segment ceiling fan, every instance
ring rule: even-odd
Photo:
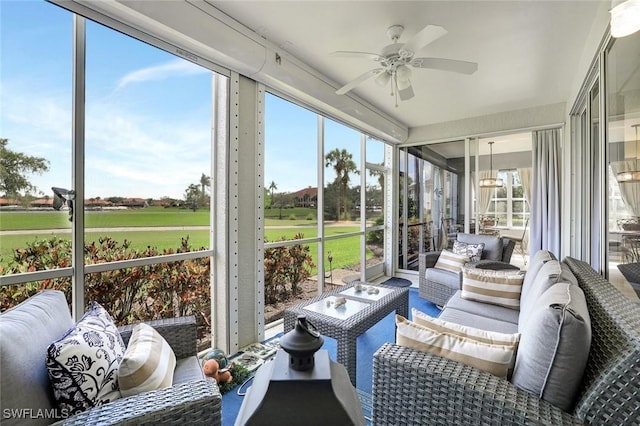
[[[365,58],[378,62],[380,66],[364,73],[337,90],[336,94],[344,94],[376,75],[375,82],[381,86],[391,85],[391,95],[395,96],[397,108],[398,98],[403,101],[410,99],[415,95],[411,83],[411,67],[433,69],[455,72],[465,74],[473,74],[478,68],[478,63],[441,58],[414,58],[415,53],[434,41],[447,34],[446,30],[440,26],[428,25],[405,43],[397,43],[404,30],[402,25],[393,25],[387,29],[387,33],[393,43],[385,47],[379,54],[355,51],[341,51],[331,52],[332,56],[342,57]]]

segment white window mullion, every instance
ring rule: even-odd
[[[507,208],[507,227],[509,228],[513,227],[513,172],[509,171],[506,175],[507,185],[506,196],[507,194],[507,200],[506,204]]]
[[[77,321],[83,314],[85,309],[84,286],[84,236],[85,232],[84,203],[85,193],[84,189],[85,135],[85,74],[86,52],[86,19],[74,13],[73,18],[74,25],[73,46],[73,70],[72,145],[72,162],[73,166],[72,179],[72,187],[75,192],[72,232],[72,263],[73,267],[72,286],[72,315]]]

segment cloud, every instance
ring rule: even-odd
[[[193,75],[207,73],[211,73],[207,69],[182,59],[177,58],[162,64],[144,68],[133,71],[123,76],[117,83],[116,91],[122,89],[130,84],[141,83],[149,81],[159,81],[176,76]]]
[[[202,173],[208,174],[211,166],[211,119],[206,107],[191,105],[195,110],[180,106],[186,116],[170,119],[154,110],[138,111],[118,104],[96,101],[87,104],[85,161],[86,197],[130,196],[159,198],[164,195],[182,199],[186,187],[191,183],[197,183]],[[11,149],[31,155],[42,156],[50,161],[50,171],[43,174],[30,176],[31,182],[46,194],[51,186],[70,187],[72,171],[71,153],[72,145],[70,92],[65,92],[38,90],[26,85],[14,85],[2,84],[2,101],[4,106],[0,111],[0,121],[3,125],[3,132],[0,136],[9,138]]]

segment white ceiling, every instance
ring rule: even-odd
[[[345,84],[376,65],[372,60],[332,57],[329,53],[339,50],[350,50],[376,53],[391,42],[385,32],[390,25],[399,24],[406,27],[400,43],[430,24],[443,26],[449,33],[418,52],[416,56],[455,59],[478,62],[478,71],[471,76],[435,70],[414,69],[412,81],[416,96],[396,107],[387,87],[381,88],[371,79],[354,90],[356,94],[406,125],[412,127],[569,101],[570,91],[577,77],[577,66],[583,54],[584,44],[599,9],[610,2],[590,0],[568,1],[489,1],[224,1],[212,2],[219,9],[341,85]]]

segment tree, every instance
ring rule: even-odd
[[[194,184],[190,184],[185,191],[185,203],[188,208],[195,212],[199,205],[201,200],[202,194],[198,185]]]
[[[49,169],[49,161],[43,158],[25,155],[25,154],[13,151],[7,148],[8,139],[0,138],[0,190],[4,195],[9,197],[18,195],[22,191],[28,192],[36,190],[35,186],[31,184],[26,175],[29,173],[36,173],[41,174]]]
[[[277,188],[277,186],[275,182],[273,181],[272,180],[268,188],[270,190],[271,196],[270,203],[270,207],[272,207],[273,206],[274,192]]]
[[[359,174],[357,167],[353,159],[353,155],[349,153],[346,149],[341,149],[336,148],[325,155],[325,166],[327,167],[332,166],[336,173],[336,177],[335,182],[339,188],[340,195],[336,198],[337,206],[337,219],[340,220],[341,205],[343,206],[345,219],[347,219],[347,195],[348,185],[350,181],[350,173]]]
[[[207,176],[203,173],[201,176],[200,180],[201,190],[203,197],[205,194],[205,188],[211,187],[210,186],[210,177]]]

